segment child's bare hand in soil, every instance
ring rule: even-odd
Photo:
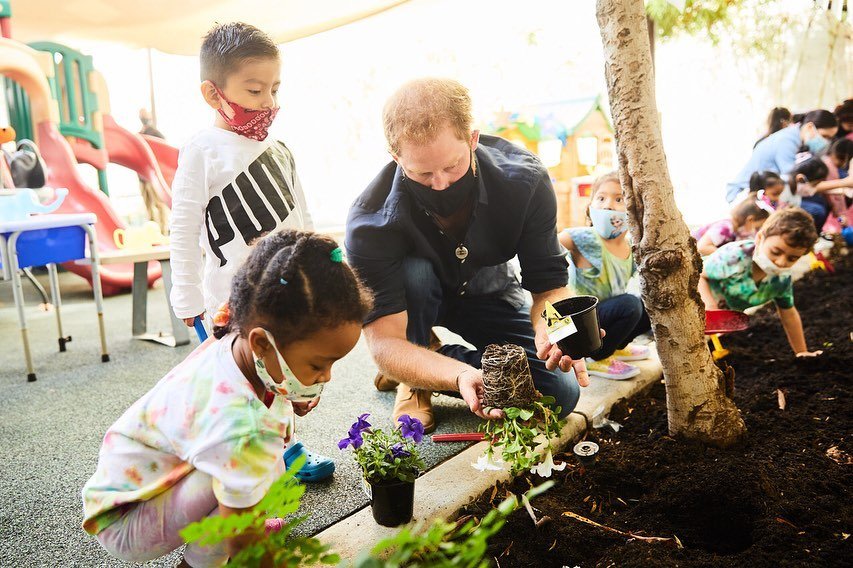
[[[817,350],[815,351],[805,351],[797,353],[796,356],[798,358],[813,358],[822,355],[823,351],[821,350]]]
[[[293,409],[295,414],[300,417],[304,416],[313,409],[319,404],[319,397],[307,402],[292,402]]]
[[[462,372],[458,378],[459,393],[463,399],[468,405],[472,413],[485,420],[500,419],[504,417],[504,412],[499,409],[491,409],[487,410],[483,405],[484,387],[482,371],[478,369],[470,369]]]

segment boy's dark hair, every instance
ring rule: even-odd
[[[247,60],[254,59],[279,58],[279,50],[271,37],[256,27],[240,22],[233,22],[225,24],[218,24],[208,32],[204,38],[200,52],[200,75],[201,81],[209,80],[221,89],[224,88],[228,75],[238,66]]]
[[[766,189],[767,185],[773,185],[777,183],[783,183],[781,176],[775,172],[767,170],[768,171],[757,171],[752,174],[749,181],[749,192],[754,193]]]
[[[836,158],[843,163],[841,168],[848,169],[852,158],[853,158],[853,140],[846,138],[841,138],[834,141],[831,145],[828,151],[828,155]]]
[[[770,215],[761,228],[760,232],[766,237],[780,235],[789,246],[811,250],[818,237],[814,220],[807,212],[800,208],[793,207],[779,210]]]
[[[767,219],[770,214],[768,208],[760,206],[755,196],[751,196],[737,203],[731,210],[731,214],[733,222],[736,228],[742,227],[746,221],[748,217],[752,216],[755,221]]]
[[[323,328],[353,322],[361,324],[372,307],[372,297],[349,265],[342,261],[337,243],[329,237],[308,231],[286,230],[269,235],[259,240],[246,261],[234,277],[229,302],[230,321],[227,326],[214,328],[214,335],[219,338],[232,331],[247,331],[250,326],[260,326],[272,333],[280,344],[287,344],[306,337]]]

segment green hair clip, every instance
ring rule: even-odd
[[[340,263],[343,261],[343,255],[342,251],[340,247],[336,247],[330,254],[330,258],[333,262]]]

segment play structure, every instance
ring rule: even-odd
[[[0,72],[6,79],[6,97],[10,119],[20,139],[26,138],[34,140],[47,167],[47,187],[66,188],[68,192],[57,213],[94,213],[97,217],[96,231],[99,251],[108,252],[118,249],[114,233],[126,227],[110,203],[106,171],[107,163],[113,163],[131,169],[152,188],[158,206],[167,210],[171,207],[170,185],[177,165],[177,150],[159,140],[141,136],[119,126],[110,114],[109,96],[104,79],[92,66],[92,58],[65,46],[49,42],[38,42],[29,46],[5,37],[0,40]],[[101,277],[105,294],[113,294],[130,288],[133,280],[133,265],[112,265],[103,267]],[[90,188],[79,174],[77,167],[79,163],[90,165],[98,170],[99,188]],[[66,263],[67,269],[84,277],[91,283],[91,267]],[[158,263],[150,263],[147,283],[152,284],[161,275]],[[4,35],[9,34],[8,18],[0,14]]]
[[[486,130],[521,145],[539,156],[551,175],[558,202],[557,230],[567,227],[585,225],[585,208],[589,201],[589,192],[594,177],[615,169],[614,150],[614,131],[599,97],[586,97],[539,105],[514,112],[501,112]]]

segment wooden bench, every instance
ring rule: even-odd
[[[189,344],[190,340],[187,326],[174,315],[170,300],[171,287],[170,250],[167,246],[153,246],[144,248],[126,249],[101,253],[99,257],[100,264],[127,264],[132,263],[134,267],[134,274],[132,286],[132,334],[134,339],[152,341],[172,347],[180,346]],[[167,306],[172,326],[172,334],[162,332],[150,333],[147,329],[148,262],[155,261],[160,261]],[[79,264],[89,264],[90,260],[80,260]]]

